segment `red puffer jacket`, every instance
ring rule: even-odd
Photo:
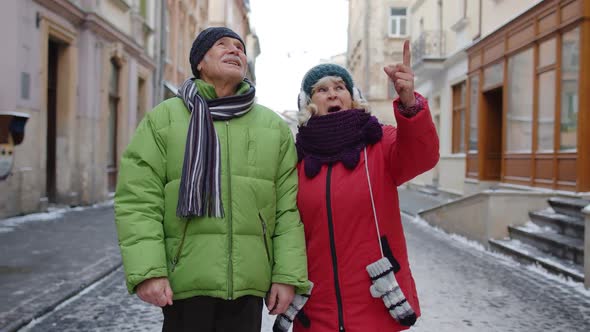
[[[307,247],[309,280],[315,283],[311,297],[303,309],[311,323],[309,328],[304,328],[296,318],[294,326],[294,332],[344,331],[349,332],[400,331],[408,328],[397,323],[390,315],[381,299],[372,297],[369,290],[371,283],[365,266],[381,258],[365,168],[365,158],[361,151],[360,161],[354,170],[348,170],[340,163],[322,166],[320,173],[312,179],[306,177],[301,161],[298,166],[299,180],[298,205],[304,225]],[[398,200],[397,186],[430,169],[438,162],[439,154],[438,137],[427,106],[412,118],[406,118],[397,111],[397,102],[393,102],[398,127],[384,126],[382,140],[367,148],[370,175],[381,234],[386,236],[394,256],[402,267],[395,276],[408,301],[419,317],[420,311],[416,289],[409,265]]]

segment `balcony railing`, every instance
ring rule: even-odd
[[[412,58],[414,61],[414,66],[418,65],[426,59],[439,60],[445,58],[445,35],[444,31],[436,30],[431,31],[426,31],[422,32],[418,39],[413,42],[412,47]]]

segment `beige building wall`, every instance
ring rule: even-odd
[[[0,218],[20,214],[44,210],[48,204],[65,205],[90,204],[106,200],[110,195],[107,172],[108,118],[108,87],[111,80],[110,64],[113,59],[119,64],[117,111],[116,151],[118,160],[139,120],[138,114],[153,104],[153,75],[156,67],[151,55],[156,54],[154,47],[156,1],[145,1],[154,6],[145,11],[153,15],[143,17],[139,10],[140,0],[70,1],[42,0],[7,0],[0,15],[3,38],[11,47],[0,55],[0,63],[9,65],[1,83],[10,82],[12,98],[0,99],[0,110],[21,112],[29,115],[23,142],[15,148],[15,161],[11,175],[0,183]],[[49,118],[50,100],[48,90],[55,91],[55,122]],[[49,172],[48,159],[53,161],[54,175]],[[55,65],[51,63],[49,54],[55,54]],[[48,137],[54,137],[55,144],[48,144]],[[57,78],[54,84],[48,81],[55,74]],[[56,133],[51,134],[52,122]]]
[[[246,1],[238,0],[166,0],[167,10],[164,26],[166,33],[166,40],[163,81],[165,91],[164,98],[172,97],[175,89],[187,79],[193,76],[189,60],[190,49],[194,40],[201,31],[210,26],[225,26],[230,28],[240,35],[246,44],[248,56],[250,77],[253,77],[255,57],[260,53],[257,36],[250,30],[249,13],[249,8]]]
[[[482,22],[481,26],[482,32],[482,38],[490,34],[513,19],[517,17],[535,5],[543,1],[544,0],[520,0],[516,1],[502,0],[482,0]]]
[[[348,33],[349,37],[348,48],[348,67],[351,72],[356,83],[361,89],[365,97],[369,101],[371,110],[384,124],[395,124],[392,107],[392,101],[395,95],[387,77],[383,71],[385,65],[398,63],[402,61],[403,42],[410,37],[411,21],[408,16],[405,34],[394,36],[390,35],[390,9],[394,7],[407,9],[412,1],[396,0],[384,0],[372,1],[350,0],[349,5],[349,24]]]
[[[449,192],[461,194],[465,194],[465,152],[453,153],[452,147],[453,131],[453,111],[452,86],[467,80],[467,55],[464,50],[474,42],[491,33],[540,1],[534,0],[513,1],[499,0],[464,1],[460,0],[412,0],[410,6],[412,27],[411,32],[413,55],[413,67],[416,77],[416,90],[428,98],[435,123],[437,127],[440,141],[440,161],[434,169],[416,178],[412,182],[422,185],[432,185]],[[424,47],[420,50],[419,45]]]
[[[255,64],[256,58],[260,53],[260,47],[258,38],[252,28],[249,16],[250,9],[249,6],[249,1],[239,0],[209,0],[209,12],[208,14],[210,26],[225,26],[231,29],[241,36],[246,44],[246,48],[249,68],[247,74],[248,78],[255,82]]]
[[[177,87],[188,78],[192,77],[192,73],[189,60],[189,55],[192,42],[199,32],[207,26],[208,22],[206,18],[200,17],[201,11],[207,11],[208,1],[194,0],[167,0],[167,13],[164,25],[164,29],[166,32],[166,46],[164,49],[165,58],[164,65],[164,81]],[[173,95],[172,91],[168,91],[167,98]]]
[[[127,35],[131,34],[131,1],[121,0],[106,0],[101,1],[96,1],[96,13],[103,17],[108,18],[111,23],[120,31]]]

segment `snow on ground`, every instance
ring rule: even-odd
[[[455,234],[450,234],[438,227],[433,226],[423,219],[418,216],[414,217],[408,214],[402,213],[408,216],[410,221],[421,226],[426,229],[440,236],[447,237],[455,243],[474,249],[481,253],[491,255],[497,258],[499,262],[508,266],[513,266],[523,267],[529,270],[542,275],[547,278],[573,288],[580,293],[586,296],[590,296],[590,289],[586,289],[583,283],[575,281],[570,278],[565,276],[552,274],[542,267],[535,264],[523,264],[506,255],[486,249],[482,244],[476,241],[468,239],[463,236]]]
[[[113,200],[110,200],[102,202],[89,206],[67,207],[49,207],[46,212],[36,213],[15,217],[0,219],[0,233],[5,233],[10,232],[22,225],[34,222],[39,222],[55,220],[61,218],[66,213],[72,211],[84,211],[89,209],[113,206]]]
[[[533,233],[545,233],[549,232],[556,233],[558,232],[548,226],[540,226],[537,224],[530,221],[529,221],[523,225],[518,227],[520,229],[529,231]]]

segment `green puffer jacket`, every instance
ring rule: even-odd
[[[203,217],[190,219],[188,223],[175,215],[190,115],[180,98],[171,98],[161,103],[142,120],[121,159],[115,201],[116,223],[128,289],[131,294],[139,283],[153,277],[168,277],[176,300],[201,295],[227,299],[233,299],[246,295],[265,296],[273,282],[294,285],[297,293],[305,293],[308,288],[304,232],[296,204],[297,183],[295,146],[289,128],[280,117],[270,110],[257,104],[245,116],[227,121],[215,121],[214,125],[221,144],[222,199],[225,215],[224,219]],[[198,80],[199,92],[209,100],[216,96],[214,87]],[[237,93],[247,92],[248,87],[244,82]]]

